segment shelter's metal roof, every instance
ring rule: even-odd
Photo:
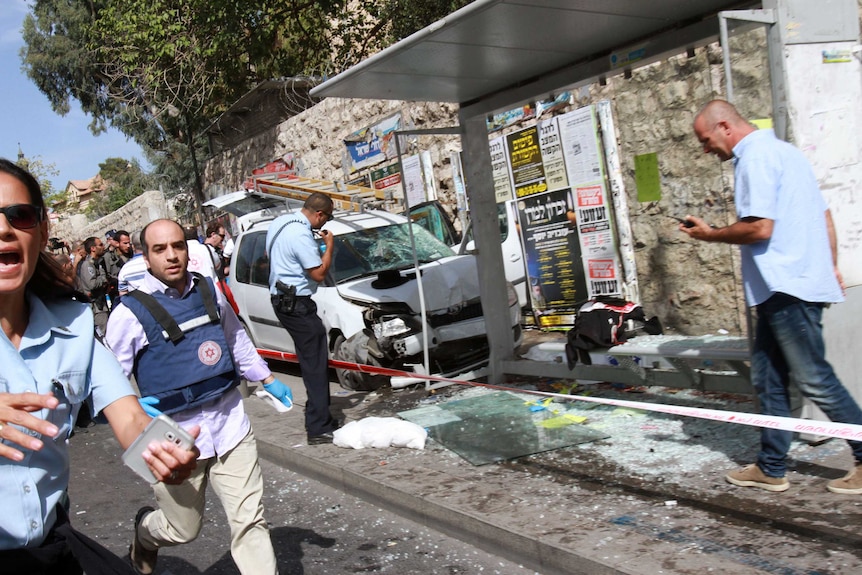
[[[529,90],[521,92],[517,88],[530,86],[533,98],[543,92],[594,80],[605,73],[625,70],[627,62],[640,65],[697,44],[715,40],[718,35],[717,12],[760,4],[736,0],[478,0],[371,57],[313,89],[311,96],[451,102],[470,104],[507,91],[509,96],[497,103],[505,105],[520,98],[530,99]]]

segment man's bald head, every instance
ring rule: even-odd
[[[702,107],[695,119],[702,117],[705,122],[709,124],[714,124],[723,121],[735,124],[748,124],[748,121],[743,118],[732,104],[723,100],[712,100]]]
[[[744,118],[743,118],[732,104],[722,100],[713,100],[706,104],[695,117],[693,129],[705,152],[714,154],[724,161],[733,157],[733,149],[740,140],[757,129]]]

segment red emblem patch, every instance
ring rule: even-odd
[[[199,360],[204,364],[210,366],[215,365],[220,359],[222,355],[222,351],[219,345],[215,342],[210,340],[203,343],[199,346],[198,353]]]

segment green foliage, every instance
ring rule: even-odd
[[[72,100],[79,102],[84,112],[92,118],[90,129],[97,134],[111,125],[141,145],[166,187],[180,192],[198,189],[198,158],[206,157],[206,140],[200,132],[245,93],[264,80],[294,76],[324,77],[338,72],[466,4],[467,0],[350,0],[33,0],[30,13],[24,22],[22,58],[25,71],[50,102],[55,111],[64,116],[70,109]]]
[[[384,43],[388,45],[406,37],[445,17],[460,8],[468,4],[473,0],[424,0],[420,2],[413,0],[389,0],[383,4],[380,20],[390,23]]]
[[[191,193],[193,183],[190,179],[190,174],[194,174],[191,159],[187,152],[187,147],[184,143],[176,142],[170,142],[163,151],[145,151],[145,156],[149,164],[153,167],[152,171],[148,176],[148,189],[161,189],[168,198],[172,197],[182,193]],[[195,146],[200,149],[204,148],[206,144],[206,138],[202,133],[197,139]]]
[[[148,189],[150,176],[143,172],[138,161],[134,159],[130,161],[122,158],[109,158],[99,164],[100,170],[99,175],[106,184],[105,189],[91,200],[87,206],[86,213],[92,217],[102,217],[122,207]]]
[[[54,189],[51,179],[59,175],[59,171],[54,163],[47,163],[42,160],[41,156],[37,155],[31,159],[15,162],[30,172],[36,179],[39,183],[45,203],[48,206],[62,200],[64,195],[65,190],[58,190]]]
[[[95,54],[89,50],[87,45],[95,16],[103,3],[99,0],[89,2],[54,0],[36,0],[32,6],[32,13],[25,18],[23,25],[23,37],[25,44],[21,52],[24,68],[33,82],[48,98],[53,110],[63,116],[71,109],[71,100],[77,100],[85,113],[92,117],[90,128],[94,134],[99,134],[109,125],[117,126],[123,113],[122,107],[106,96],[102,89],[105,81]]]

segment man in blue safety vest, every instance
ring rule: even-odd
[[[138,511],[130,554],[133,565],[139,573],[153,573],[159,547],[176,545],[195,540],[202,526],[207,483],[211,483],[222,503],[231,525],[231,553],[242,574],[276,574],[276,562],[262,506],[263,484],[254,437],[237,387],[240,375],[251,381],[261,381],[268,392],[290,405],[293,396],[288,388],[274,377],[254,347],[228,303],[209,278],[188,272],[188,248],[182,227],[172,220],[157,220],[147,225],[141,233],[143,253],[149,271],[139,289],[128,292],[109,319],[106,341],[127,374],[134,374],[142,396],[141,401],[150,414],[165,412],[182,425],[200,424],[201,432],[196,444],[201,453],[197,467],[188,480],[180,485],[153,485],[159,509],[145,507]]]

